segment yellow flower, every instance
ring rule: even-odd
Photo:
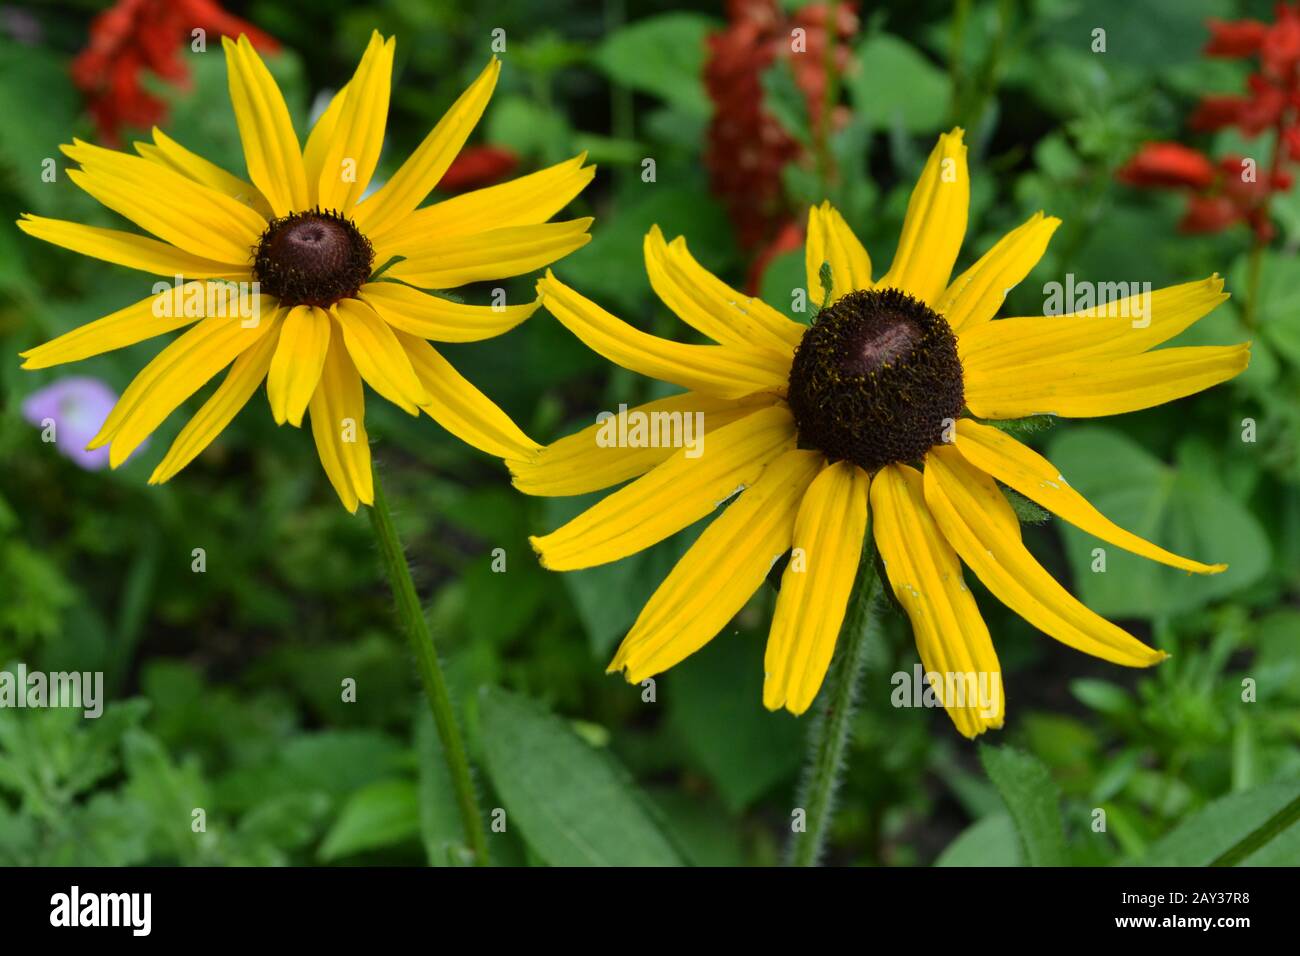
[[[24,368],[40,369],[93,356],[192,325],[149,363],[129,386],[89,448],[107,445],[115,468],[173,411],[228,365],[226,378],[180,433],[149,482],[165,482],[189,463],[221,432],[264,380],[275,421],[300,426],[307,411],[323,468],[347,509],[374,501],[362,382],[414,416],[422,409],[461,440],[498,456],[531,454],[537,447],[500,409],[457,373],[428,341],[470,342],[500,335],[532,315],[538,303],[484,307],[461,304],[421,291],[519,275],[551,263],[587,243],[590,218],[548,223],[595,175],[582,156],[512,181],[419,208],[452,162],[481,116],[496,84],[500,63],[494,58],[401,167],[371,195],[364,196],[379,159],[389,101],[395,41],[374,33],[352,80],[335,96],[301,148],[282,94],[247,37],[224,42],[231,97],[243,146],[249,182],[216,166],[155,129],[152,143],[135,143],[138,157],[76,141],[62,150],[82,167],[67,176],[98,201],[158,238],[27,215],[17,224],[27,233],[76,252],[171,279],[141,301],[24,353]]]
[[[958,730],[969,738],[1003,723],[1001,672],[989,632],[963,579],[964,562],[998,599],[1038,628],[1071,647],[1118,664],[1145,667],[1166,657],[1087,609],[1049,575],[1022,544],[1018,520],[998,481],[1104,541],[1190,572],[1214,573],[1224,569],[1179,557],[1114,525],[1072,489],[1048,461],[1000,429],[978,422],[1047,413],[1068,417],[1109,415],[1157,405],[1220,383],[1246,368],[1249,346],[1154,349],[1225,300],[1218,277],[1155,291],[1143,318],[1141,297],[1089,314],[992,320],[1004,297],[1037,263],[1059,221],[1036,213],[950,282],[967,224],[969,181],[961,129],[941,136],[911,196],[893,265],[877,282],[866,250],[829,203],[810,210],[806,248],[807,285],[813,304],[830,303],[808,328],[733,290],[698,265],[681,237],[667,243],[656,226],[644,240],[648,276],[657,295],[681,319],[717,344],[685,344],[654,337],[624,323],[549,274],[537,285],[545,308],[594,350],[618,365],[689,390],[633,411],[670,413],[650,423],[682,425],[681,415],[699,413],[707,436],[703,448],[609,447],[604,422],[509,463],[518,489],[537,495],[575,495],[633,480],[551,534],[532,539],[546,568],[572,570],[610,562],[642,550],[701,519],[744,489],[710,524],[650,598],[609,666],[635,683],[670,668],[711,640],[761,585],[777,558],[789,550],[766,650],[764,704],[800,714],[810,706],[827,673],[869,525],[894,594],[911,620],[922,663],[933,684],[982,676],[996,691],[996,706],[941,696]],[[834,288],[822,288],[823,264]]]

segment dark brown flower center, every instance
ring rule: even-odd
[[[945,429],[957,418],[964,404],[963,380],[956,339],[946,321],[922,302],[896,289],[850,292],[817,316],[796,349],[789,380],[788,401],[797,423],[800,445],[820,450],[833,460],[849,460],[871,472],[891,462],[919,461],[930,447],[943,441]]]
[[[355,296],[372,272],[374,256],[373,246],[349,219],[335,212],[317,209],[272,220],[261,237],[255,253],[254,271],[264,293],[275,295],[285,307],[304,304],[325,308],[344,298]]]

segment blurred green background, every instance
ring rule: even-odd
[[[764,102],[805,156],[780,169],[780,208],[799,224],[810,202],[832,199],[866,243],[879,270],[889,261],[911,185],[938,131],[966,127],[973,179],[970,231],[959,268],[1038,208],[1065,220],[1040,266],[1010,297],[1003,314],[1039,314],[1049,279],[1152,281],[1155,287],[1222,273],[1235,297],[1182,337],[1180,345],[1254,340],[1252,366],[1235,381],[1165,407],[1098,422],[1061,422],[1031,438],[1107,516],[1164,546],[1232,569],[1199,579],[1110,549],[1106,574],[1089,570],[1094,539],[1052,520],[1025,528],[1030,549],[1088,605],[1174,655],[1149,673],[1119,669],[1061,647],[977,590],[1005,670],[1009,723],[982,748],[959,737],[942,711],[892,708],[890,676],[918,661],[906,620],[890,607],[871,656],[827,861],[852,865],[1211,862],[1300,793],[1300,192],[1276,196],[1252,331],[1240,321],[1251,239],[1243,228],[1208,236],[1179,235],[1180,197],[1121,186],[1113,174],[1148,139],[1189,139],[1184,118],[1202,93],[1242,89],[1247,64],[1203,58],[1207,16],[1270,15],[1271,4],[1200,0],[957,3],[918,0],[864,8],[835,89],[841,120],[816,143],[807,105],[781,61],[763,71]],[[80,471],[21,416],[23,398],[66,374],[97,376],[119,391],[164,343],[153,341],[67,368],[22,373],[15,353],[140,298],[141,276],[3,230],[0,243],[0,668],[104,671],[110,705],[99,721],[68,711],[0,710],[0,864],[457,864],[460,834],[437,750],[364,516],[341,510],[305,433],[278,432],[259,395],[203,456],[165,487],[144,482],[186,417],[177,414],[117,473]],[[762,593],[710,646],[658,680],[653,703],[603,668],[640,607],[699,528],[613,566],[561,576],[541,571],[527,543],[590,501],[529,499],[512,490],[503,466],[370,395],[367,425],[466,724],[485,808],[505,808],[506,830],[490,837],[498,862],[765,864],[780,862],[810,721],[762,710],[762,655],[774,594]],[[474,142],[510,149],[523,173],[587,150],[601,172],[572,211],[597,216],[591,244],[555,266],[562,279],[640,327],[681,338],[685,330],[650,294],[639,249],[650,224],[685,236],[703,264],[742,287],[761,248],[742,244],[703,162],[713,104],[703,82],[707,35],[726,26],[720,5],[608,0],[604,3],[260,0],[227,5],[283,44],[269,60],[303,131],[314,99],[348,79],[373,27],[398,38],[394,96],[380,178],[390,174],[487,60],[493,29],[506,30],[503,77]],[[42,182],[39,167],[73,136],[96,137],[67,69],[101,3],[6,5],[0,22],[0,207],[9,222],[25,211],[111,226],[114,218],[65,180]],[[458,368],[543,442],[591,423],[597,411],[657,397],[656,385],[600,361],[543,311],[504,338],[445,350]],[[190,87],[147,81],[169,106],[163,128],[192,149],[243,174],[219,45],[186,56]],[[765,299],[784,309],[802,280],[802,249],[775,254],[760,279]],[[1248,862],[1300,863],[1300,827],[1292,826]],[[1267,150],[1224,133],[1190,138],[1212,152]],[[531,276],[507,283],[511,302],[531,297]],[[1104,56],[1088,49],[1094,26],[1109,33]],[[493,548],[506,549],[507,573],[492,572]],[[206,833],[191,832],[192,809],[206,810]],[[488,287],[464,289],[465,301],[487,303]],[[356,679],[356,702],[340,700],[344,679]],[[196,547],[206,549],[206,572],[190,570]],[[1256,421],[1256,442],[1242,442],[1243,419]],[[641,178],[643,158],[656,160],[655,182]]]

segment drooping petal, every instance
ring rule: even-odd
[[[365,407],[361,378],[340,335],[332,334],[320,380],[309,406],[311,428],[323,468],[344,506],[351,512],[355,512],[359,503],[373,504],[373,478],[368,437],[364,425]]]
[[[545,308],[590,348],[613,363],[638,373],[725,398],[735,398],[760,392],[783,392],[788,380],[790,357],[769,349],[686,344],[665,340],[638,330],[612,315],[561,282],[550,271],[536,286]]]
[[[162,164],[199,183],[231,197],[253,209],[265,219],[269,219],[273,214],[269,203],[252,184],[230,173],[220,166],[186,148],[154,126],[152,130],[153,144],[138,142],[133,144],[141,156]]]
[[[699,265],[689,251],[684,237],[678,237],[669,245],[657,225],[651,228],[644,239],[644,254],[647,272],[652,286],[659,298],[682,320],[719,344],[746,347],[762,346],[780,352],[791,352],[801,339],[803,328],[758,299],[740,294]]]
[[[440,289],[453,288],[475,281],[507,278],[530,272],[554,262],[588,243],[591,217],[569,221],[500,228],[481,233],[451,237],[436,235],[401,251],[407,258],[391,267],[387,274],[421,288]]]
[[[1208,565],[1178,556],[1149,542],[1111,522],[1080,494],[1070,487],[1057,468],[1046,459],[1004,432],[964,418],[957,424],[958,450],[969,463],[1090,534],[1144,557],[1194,573],[1211,574],[1226,571],[1226,564]]]
[[[317,202],[321,207],[348,214],[364,192],[376,168],[383,142],[389,100],[395,43],[393,37],[386,41],[375,31],[352,80],[347,84],[345,100],[334,121],[334,127],[322,160],[316,185]]]
[[[276,349],[282,323],[276,318],[265,335],[236,358],[222,383],[182,429],[148,480],[151,485],[167,482],[195,459],[229,424],[248,401],[266,376]]]
[[[139,373],[126,390],[98,434],[86,447],[95,448],[110,443],[110,467],[117,468],[161,422],[208,381],[259,340],[276,323],[269,319],[246,325],[237,317],[207,317],[166,347]]]
[[[956,333],[983,325],[993,318],[1009,291],[1021,282],[1037,265],[1061,220],[1054,217],[1045,217],[1041,211],[1001,239],[948,287],[936,307]]]
[[[805,264],[809,299],[812,307],[819,308],[828,300],[819,275],[825,262],[830,265],[832,286],[829,302],[833,303],[848,292],[872,289],[872,267],[868,253],[841,215],[828,201],[810,208],[805,249]]]
[[[178,287],[173,286],[109,315],[72,330],[46,343],[21,353],[24,369],[40,369],[76,361],[129,346],[194,323],[207,314],[206,306],[210,296],[225,295],[226,287],[220,283],[192,282]],[[255,301],[259,315],[274,308],[274,300],[264,296]]]
[[[243,147],[249,178],[269,202],[276,217],[310,208],[310,197],[300,145],[282,94],[261,58],[246,37],[241,35],[238,41],[223,37],[227,65],[229,90]]]
[[[596,166],[582,166],[587,154],[583,153],[574,158],[539,171],[499,184],[458,195],[417,210],[384,235],[384,247],[398,250],[421,242],[431,235],[449,236],[468,235],[506,227],[534,225],[544,223],[566,206],[592,181]]]
[[[478,341],[495,337],[512,329],[531,316],[541,304],[537,300],[519,305],[478,306],[455,302],[400,283],[379,281],[366,284],[361,290],[360,299],[369,305],[390,325],[423,339],[451,343]]]
[[[784,707],[796,715],[804,713],[816,697],[829,666],[853,588],[867,526],[869,480],[866,472],[849,462],[840,461],[822,470],[809,486],[800,504],[793,534],[791,559],[784,571],[765,653],[764,705],[771,711]]]
[[[1123,666],[1151,666],[1168,655],[1147,646],[1085,607],[1043,569],[1018,540],[1007,535],[992,514],[1012,509],[991,478],[965,461],[956,448],[940,445],[927,453],[924,480],[925,502],[947,541],[996,597],[1031,624],[1065,644],[1083,652]]]
[[[24,233],[77,253],[159,276],[181,276],[191,279],[215,278],[247,281],[251,276],[250,268],[203,258],[164,242],[119,230],[84,225],[79,223],[25,214],[16,224]]]
[[[448,431],[471,446],[500,457],[528,457],[540,447],[512,421],[507,414],[456,371],[446,359],[424,340],[399,330],[394,333],[405,351],[419,381],[427,392],[428,400],[420,408]]]
[[[977,418],[1008,419],[1044,414],[1072,417],[1092,417],[1114,415],[1155,406],[1195,393],[1232,378],[1248,367],[1250,352],[1249,344],[1230,346],[1173,347],[1135,355],[1102,359],[1048,361],[1018,368],[1014,373],[966,369],[965,394],[968,407]]]
[[[267,377],[267,395],[276,424],[288,422],[298,428],[319,381],[331,338],[331,319],[324,309],[300,304],[289,310],[283,321],[278,343]]]
[[[355,218],[359,229],[378,244],[389,230],[396,227],[420,205],[436,185],[462,147],[484,111],[495,87],[500,69],[500,61],[494,56],[487,66],[453,105],[419,146],[383,187],[356,207]]]
[[[419,406],[429,403],[430,397],[412,368],[407,352],[398,340],[394,331],[371,307],[357,299],[343,299],[332,307],[336,319],[349,355],[363,378],[374,390],[410,414],[419,415]]]
[[[1005,706],[1001,668],[986,625],[964,580],[957,554],[941,534],[925,502],[922,474],[905,465],[890,464],[877,473],[871,487],[873,533],[894,595],[909,616],[926,677],[960,733],[969,738],[1002,725]]]
[[[947,286],[964,238],[967,223],[970,187],[966,147],[963,142],[963,131],[957,128],[939,138],[911,195],[895,257],[888,273],[876,284],[883,288],[897,288],[932,306],[936,304]]]
[[[794,449],[771,462],[753,486],[747,490],[706,528],[648,601],[608,667],[608,672],[623,671],[628,682],[638,683],[677,664],[712,639],[760,587],[776,560],[790,547],[799,506],[806,489],[824,465],[824,458],[815,451]]]
[[[1019,368],[1051,361],[1106,360],[1141,354],[1173,338],[1227,299],[1221,278],[1216,274],[1210,278],[1157,290],[1148,295],[1140,293],[1067,315],[1006,318],[964,329],[958,337],[959,352],[964,368],[976,375],[1014,374]]]
[[[752,485],[770,461],[795,446],[794,422],[787,409],[774,406],[756,412],[709,435],[703,447],[681,449],[641,477],[608,496],[554,532],[530,539],[544,567],[553,570],[573,570],[608,563],[650,547],[704,517],[742,488]]]
[[[248,267],[253,257],[253,251],[268,222],[246,204],[150,160],[74,141],[74,145],[61,147],[66,154],[83,167],[66,171],[70,180],[107,207],[161,239],[202,258]]]
[[[695,441],[704,442],[703,435],[712,435],[719,429],[775,402],[775,396],[762,394],[739,399],[722,399],[699,392],[687,392],[618,411],[612,426],[604,420],[550,444],[528,458],[507,460],[515,487],[527,494],[538,496],[571,496],[604,489],[642,475],[672,455],[678,446],[671,437],[690,433]],[[630,429],[637,420],[648,423],[647,441],[654,445],[611,445],[602,439],[622,420]]]

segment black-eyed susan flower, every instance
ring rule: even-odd
[[[81,167],[67,174],[80,188],[152,236],[26,215],[18,224],[26,233],[68,249],[172,280],[147,298],[24,353],[25,368],[38,369],[82,359],[187,327],[132,382],[89,447],[107,446],[115,468],[172,412],[227,366],[226,377],[180,433],[149,481],[165,482],[189,463],[222,431],[264,381],[275,421],[299,426],[307,413],[324,471],[349,511],[374,500],[362,383],[415,416],[423,410],[463,441],[498,456],[527,456],[537,447],[501,410],[454,370],[430,342],[469,342],[500,335],[529,317],[537,304],[464,305],[426,291],[519,275],[546,265],[587,243],[590,218],[549,222],[593,177],[582,156],[512,181],[423,206],[480,118],[496,85],[500,64],[494,57],[404,164],[380,187],[366,195],[383,143],[395,42],[375,33],[352,80],[333,99],[301,146],[280,90],[247,37],[224,41],[230,92],[247,166],[247,181],[198,156],[158,130],[131,155],[76,141],[62,150]]]
[[[1000,668],[990,634],[963,579],[963,563],[1003,602],[1039,629],[1076,649],[1121,665],[1149,666],[1165,656],[1089,610],[1047,573],[1022,544],[1019,522],[1000,482],[1104,541],[1187,571],[1212,574],[1224,568],[1179,557],[1113,524],[1079,495],[1047,460],[987,421],[1046,414],[1072,417],[1111,415],[1161,404],[1224,381],[1246,368],[1249,346],[1157,348],[1226,299],[1218,276],[1066,316],[993,319],[1009,289],[1028,276],[1059,222],[1037,213],[994,245],[960,276],[950,278],[967,225],[969,181],[961,130],[941,136],[911,196],[893,264],[876,280],[867,251],[828,203],[810,211],[806,249],[807,283],[812,302],[827,304],[807,327],[730,288],[698,265],[681,237],[667,243],[656,227],[644,240],[650,285],[675,315],[717,344],[682,344],[637,331],[549,274],[538,286],[544,307],[590,347],[617,365],[688,389],[636,409],[644,413],[701,413],[706,431],[702,455],[674,450],[666,440],[625,449],[600,446],[595,425],[510,465],[519,489],[537,495],[576,495],[631,481],[553,533],[532,539],[544,565],[555,570],[579,569],[619,559],[648,547],[730,503],[707,527],[645,605],[609,666],[634,683],[668,669],[704,645],[738,612],[788,551],[765,657],[764,704],[799,714],[811,706],[831,661],[869,528],[895,596],[911,620],[920,656],[932,685],[954,675],[996,675],[996,706],[941,696],[959,731],[972,737],[1004,720]]]

